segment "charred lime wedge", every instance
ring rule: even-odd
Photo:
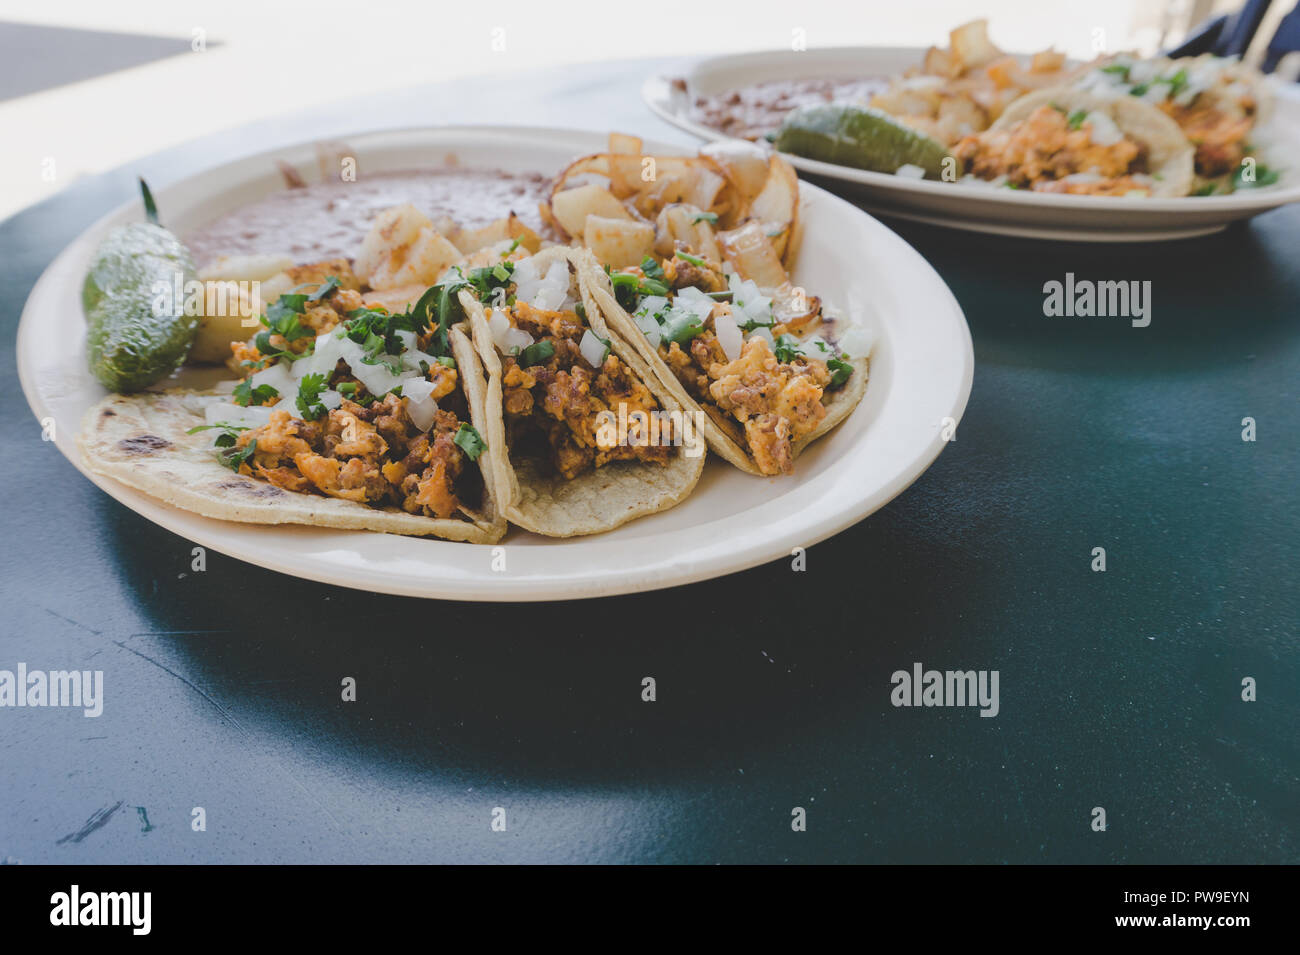
[[[943,144],[907,126],[880,110],[846,103],[802,106],[787,115],[773,142],[778,150],[807,158],[866,170],[892,174],[905,165],[920,167],[928,178],[939,179],[943,171],[943,161],[951,155]]]

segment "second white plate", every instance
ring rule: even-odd
[[[1081,241],[1128,242],[1186,238],[1219,231],[1231,223],[1300,200],[1300,166],[1288,170],[1291,183],[1224,196],[1165,199],[1117,198],[1055,195],[918,180],[785,155],[800,172],[826,178],[873,212],[961,229],[1025,237]],[[682,62],[645,80],[641,94],[649,107],[670,123],[704,139],[722,141],[729,137],[692,118],[692,96],[715,93],[766,81],[819,78],[888,77],[920,63],[925,51],[919,48],[858,47],[747,53]],[[1300,136],[1300,91],[1277,84],[1275,128]],[[1299,142],[1285,154],[1300,154]],[[686,81],[686,91],[673,82],[676,78]]]

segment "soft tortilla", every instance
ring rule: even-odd
[[[466,512],[464,520],[435,518],[410,514],[394,507],[380,509],[347,500],[285,490],[267,482],[234,473],[215,458],[211,431],[186,434],[189,429],[205,424],[204,407],[213,401],[228,401],[230,397],[175,390],[161,393],[149,392],[128,396],[110,395],[88,411],[78,440],[84,462],[90,470],[110,477],[172,505],[211,518],[257,524],[298,524],[440,538],[475,543],[493,543],[501,539],[507,526],[495,502],[492,463],[487,450],[477,460],[484,479],[484,509],[480,512]],[[452,327],[448,334],[474,425],[487,441],[484,413],[485,387],[482,369],[474,349],[460,327]]]
[[[1012,102],[990,128],[1002,129],[1024,120],[1039,107],[1046,105],[1058,107],[1069,113],[1079,110],[1104,113],[1110,117],[1124,134],[1147,148],[1149,173],[1156,179],[1151,191],[1152,196],[1163,198],[1187,196],[1193,187],[1195,148],[1174,120],[1154,105],[1135,97],[1125,95],[1110,99],[1069,87],[1054,87],[1027,94]]]
[[[746,473],[764,476],[747,450],[742,431],[735,420],[711,405],[702,405],[691,396],[628,314],[618,303],[608,276],[598,266],[584,270],[583,276],[589,292],[599,303],[603,315],[618,340],[628,343],[638,354],[643,365],[651,370],[664,388],[686,409],[702,412],[703,429],[709,448]],[[847,384],[832,393],[826,405],[827,413],[818,427],[792,445],[792,456],[796,458],[813,442],[841,423],[856,407],[865,393],[869,367],[866,357],[849,360],[855,369]],[[823,324],[829,340],[836,340],[835,323],[827,321]]]
[[[485,434],[496,482],[496,496],[508,521],[545,536],[568,537],[603,532],[637,518],[671,508],[687,497],[697,484],[706,458],[703,451],[694,457],[687,455],[685,445],[666,467],[651,463],[615,462],[569,480],[541,472],[531,461],[511,459],[506,440],[502,400],[502,366],[482,305],[468,291],[460,291],[461,302],[470,316],[475,343],[487,373],[486,418],[488,430]],[[611,341],[611,348],[653,392],[666,412],[685,408],[662,387],[635,351],[609,330],[581,278],[589,252],[553,246],[532,257],[543,270],[558,258],[568,261],[583,300],[589,326],[595,335]]]

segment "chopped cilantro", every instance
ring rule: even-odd
[[[306,301],[312,303],[318,303],[328,298],[341,287],[340,280],[334,276],[329,276],[324,283],[319,286],[316,291],[308,296]]]
[[[1235,189],[1244,189],[1257,188],[1274,184],[1279,180],[1279,172],[1261,163],[1256,163],[1254,168],[1255,172],[1253,181],[1244,178],[1245,168],[1240,166],[1233,177],[1233,184]]]
[[[706,212],[695,215],[692,219],[692,224],[696,224],[702,221],[707,222],[712,225],[716,224],[718,220],[718,216],[716,213]]]
[[[467,423],[462,423],[453,437],[453,442],[473,461],[477,461],[486,446],[479,432],[471,425]]]
[[[703,320],[696,313],[675,309],[668,314],[666,321],[662,322],[661,340],[665,342],[682,344],[702,334],[704,330]]]
[[[1082,109],[1078,109],[1068,115],[1067,122],[1068,128],[1072,130],[1076,130],[1080,129],[1088,114],[1086,110]]]
[[[520,352],[517,359],[519,366],[523,368],[541,364],[555,355],[555,346],[551,340],[542,340],[527,347]]]
[[[301,380],[296,404],[304,419],[309,420],[315,420],[324,416],[327,410],[319,400],[320,393],[326,389],[326,376],[322,373],[305,375]]]
[[[235,444],[239,432],[250,429],[246,426],[235,425],[225,422],[218,422],[211,425],[198,426],[187,430],[186,434],[193,434],[203,431],[214,429],[220,429],[221,433],[214,438],[214,445],[220,448],[231,447]]]
[[[1100,68],[1101,72],[1120,76],[1127,81],[1131,66],[1127,64],[1113,63]]]
[[[831,373],[831,379],[828,386],[833,389],[840,387],[848,381],[854,370],[852,364],[842,357],[831,357],[826,362],[827,366]]]
[[[705,261],[701,258],[695,256],[688,253],[680,251],[676,253],[677,257],[685,261],[698,267],[706,267]]]
[[[259,406],[264,405],[272,398],[276,397],[280,394],[273,386],[264,384],[255,387],[251,386],[251,377],[246,379],[234,388],[232,395],[235,402],[241,406],[246,407],[253,405]]]
[[[787,363],[803,356],[800,343],[793,335],[787,333],[776,338],[775,343],[774,354],[779,363]]]
[[[240,449],[230,446],[218,451],[218,457],[222,464],[234,471],[238,472],[243,464],[256,452],[257,442],[254,438],[244,448]]]
[[[640,267],[646,278],[653,280],[663,280],[665,276],[662,266],[653,258],[649,256],[645,256],[642,261]]]
[[[641,298],[650,295],[667,296],[670,290],[662,281],[650,277],[642,278],[628,272],[612,272],[607,265],[606,270],[614,289],[616,300],[628,312],[634,311]],[[661,276],[663,270],[659,269]]]

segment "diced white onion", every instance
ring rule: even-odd
[[[410,379],[403,386],[403,397],[407,399],[407,414],[419,430],[426,431],[432,426],[438,408],[435,400],[431,396],[435,384],[424,377]]]
[[[925,170],[924,168],[914,164],[907,163],[902,165],[895,170],[895,175],[903,178],[918,179],[924,179],[925,175]]]
[[[269,423],[272,410],[270,407],[257,406],[243,407],[232,403],[214,402],[206,405],[204,410],[205,422],[210,425],[222,423],[248,427],[257,427]]]
[[[358,360],[354,363],[349,360],[348,364],[352,375],[366,387],[370,394],[378,398],[383,396],[412,378],[418,376],[418,372],[405,371],[395,375],[386,364],[369,364]]]
[[[636,312],[637,316],[647,316],[653,318],[655,315],[663,313],[668,307],[669,303],[667,298],[662,296],[648,296],[642,299]]]
[[[821,335],[814,335],[800,342],[799,352],[807,357],[819,359],[824,361],[835,356],[834,348]]]
[[[749,333],[749,338],[761,338],[766,341],[770,349],[775,348],[775,340],[769,328],[765,327],[758,327]]]
[[[730,310],[720,309],[714,317],[714,326],[717,339],[729,361],[735,361],[740,357],[744,342],[744,337]]]
[[[506,354],[513,354],[534,344],[534,339],[528,332],[510,326],[504,336],[502,350]]]
[[[869,356],[874,345],[875,337],[874,332],[860,321],[849,326],[839,338],[838,345],[844,353],[853,358],[860,358]]]
[[[415,426],[422,432],[427,432],[435,422],[438,409],[436,402],[432,397],[426,397],[419,400],[409,400],[406,406],[408,415]]]
[[[279,361],[253,374],[250,379],[251,386],[255,388],[265,385],[269,385],[276,390],[277,394],[283,397],[296,394],[297,384],[288,366],[295,364],[287,361]]]
[[[339,408],[342,402],[342,395],[338,392],[334,390],[327,390],[320,393],[318,397],[318,402],[328,410],[333,410]]]
[[[1164,82],[1152,84],[1140,98],[1148,103],[1157,104],[1163,103],[1168,98],[1172,90],[1172,85]]]
[[[1084,122],[1091,125],[1090,140],[1094,143],[1101,146],[1113,145],[1124,139],[1123,134],[1112,118],[1107,114],[1094,110],[1086,115]]]
[[[562,310],[573,301],[570,295],[571,281],[567,261],[562,259],[553,262],[544,275],[540,275],[533,258],[527,258],[517,263],[512,276],[516,285],[516,298],[529,304],[536,308],[546,310]]]
[[[610,348],[596,336],[591,330],[586,329],[580,342],[579,349],[582,356],[592,367],[597,369],[601,368]]]
[[[494,343],[502,352],[506,350],[505,342],[507,333],[512,329],[504,309],[492,309],[488,321],[489,330]]]
[[[431,367],[438,362],[435,356],[414,349],[409,349],[401,354],[401,362],[403,369],[420,371],[420,362],[425,362]]]
[[[662,339],[662,331],[658,322],[652,315],[639,313],[633,318],[637,326],[644,334],[651,347],[657,349]]]

